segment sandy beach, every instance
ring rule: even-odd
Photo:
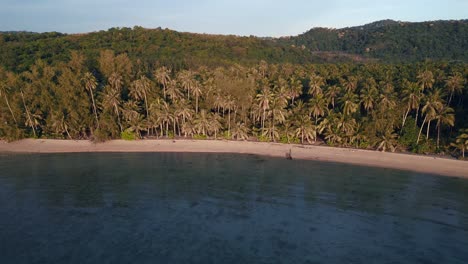
[[[455,176],[468,178],[468,162],[450,159],[425,156],[351,149],[338,148],[323,146],[293,145],[274,143],[248,142],[242,141],[206,140],[145,140],[133,141],[115,140],[99,143],[83,140],[78,141],[72,140],[26,139],[9,143],[0,140],[0,152],[27,153],[62,153],[85,152],[189,152],[212,153],[233,153],[252,154],[279,157],[284,157],[291,150],[292,159],[300,159],[353,164],[406,170],[450,176]]]

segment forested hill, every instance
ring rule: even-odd
[[[335,51],[361,55],[365,57],[378,59],[384,62],[411,62],[429,59],[434,60],[453,60],[468,61],[468,20],[435,21],[415,23],[394,21],[392,20],[382,20],[362,26],[339,29],[318,28],[314,28],[307,32],[296,37],[286,38],[282,38],[281,43],[304,47],[312,52]]]
[[[414,23],[398,22],[388,20],[357,27],[338,29],[315,28],[299,36],[279,39],[270,38],[246,37],[185,33],[164,29],[145,29],[140,27],[128,28],[112,28],[108,30],[84,34],[9,32],[0,33],[0,65],[9,70],[20,72],[28,69],[38,59],[54,64],[68,60],[72,50],[80,51],[89,59],[88,63],[91,67],[101,50],[110,49],[118,54],[125,53],[132,59],[138,60],[144,65],[160,64],[176,68],[204,66],[220,66],[234,64],[253,65],[262,59],[269,63],[304,63],[380,61],[385,62],[414,62],[428,59],[437,60],[455,60],[468,61],[468,20]]]
[[[183,33],[167,29],[145,29],[141,27],[132,28],[112,28],[108,30],[84,34],[39,33],[19,32],[0,33],[0,62],[5,68],[18,72],[26,70],[38,59],[54,64],[59,61],[67,61],[72,50],[78,51],[92,60],[98,57],[100,51],[108,49],[118,54],[125,53],[133,60],[139,60],[142,64],[151,65],[156,63],[176,69],[203,66],[223,66],[235,63],[246,65],[253,65],[262,60],[272,63],[298,63],[349,62],[355,58],[346,54],[313,54],[301,48],[297,48],[270,40],[256,37],[242,37],[230,35],[218,35]],[[90,61],[91,67],[94,62]]]

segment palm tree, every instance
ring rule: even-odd
[[[61,111],[53,111],[50,116],[51,120],[50,119],[51,122],[50,127],[55,131],[53,132],[57,135],[63,135],[63,133],[66,133],[69,139],[73,139],[72,138],[68,130],[68,125],[66,121],[65,120],[65,114]]]
[[[171,99],[174,102],[178,100],[182,97],[182,94],[177,85],[177,83],[174,79],[167,84],[166,91],[167,94]]]
[[[184,137],[194,137],[192,136],[196,133],[194,125],[192,121],[187,121],[189,122],[185,122],[182,126],[182,132],[184,135]]]
[[[232,131],[231,137],[232,139],[241,140],[247,140],[248,138],[248,134],[250,133],[250,129],[244,124],[246,123],[238,122],[233,126]]]
[[[309,108],[310,114],[314,117],[315,121],[315,125],[317,125],[318,119],[320,117],[324,116],[326,111],[327,109],[328,111],[327,104],[327,103],[323,95],[324,94],[319,94],[317,95],[309,101]]]
[[[290,80],[290,83],[288,87],[288,93],[287,91],[288,96],[291,100],[291,104],[295,104],[294,103],[295,98],[298,98],[302,93],[303,86],[302,85],[301,81],[296,79],[293,76]]]
[[[121,133],[122,131],[122,125],[120,120],[121,102],[120,93],[118,90],[114,89],[111,87],[107,86],[103,95],[102,104],[101,102],[103,110],[109,110],[107,111],[112,112],[116,115],[120,129]]]
[[[268,87],[264,87],[261,92],[260,94],[257,94],[256,99],[257,102],[259,107],[259,110],[262,111],[262,116],[261,125],[262,131],[265,127],[266,111],[269,110],[270,106],[270,102],[271,102],[274,96],[274,95],[270,90]]]
[[[121,92],[123,84],[122,76],[117,73],[113,72],[108,79],[108,84],[109,82],[110,87],[116,91]]]
[[[329,103],[331,103],[333,110],[335,107],[335,102],[336,98],[340,95],[341,89],[339,86],[335,85],[328,87],[325,94],[327,99],[328,99]]]
[[[182,123],[180,127],[179,125],[179,137],[180,135],[180,131],[185,124],[187,122],[191,122],[192,116],[194,116],[194,112],[186,102],[185,100],[181,100],[178,104],[175,105],[175,114],[176,118],[180,118],[182,119]]]
[[[139,112],[139,107],[136,101],[129,101],[125,102],[122,110],[122,114],[124,118],[128,125],[129,125],[128,130],[132,132],[135,132],[139,139],[140,137],[141,139],[141,131],[145,129],[145,124],[147,129],[149,129],[143,117]]]
[[[271,104],[271,108],[268,112],[268,116],[271,117],[268,128],[264,129],[266,134],[268,134],[269,138],[273,140],[275,142],[278,137],[279,139],[279,132],[277,127],[276,124],[282,124],[285,122],[286,118],[285,102],[279,98],[274,98]]]
[[[317,126],[313,125],[308,115],[300,115],[294,122],[294,126],[296,127],[295,134],[297,137],[301,138],[301,144],[304,144],[304,140],[307,140],[307,142],[311,143],[311,140],[316,140],[317,134]]]
[[[455,119],[454,110],[447,106],[445,106],[440,109],[438,109],[435,119],[437,120],[437,124],[436,126],[438,131],[437,132],[437,147],[439,150],[440,134],[440,133],[442,125],[447,125],[453,127],[454,125]]]
[[[426,70],[424,71],[419,73],[417,77],[418,81],[418,83],[420,86],[421,91],[423,91],[428,88],[430,89],[432,88],[435,81],[434,76],[432,72],[428,70]]]
[[[398,135],[397,134],[390,131],[386,131],[384,135],[382,135],[380,140],[377,144],[377,150],[382,150],[380,151],[385,152],[387,149],[391,151],[391,152],[395,152],[396,148]]]
[[[155,70],[153,74],[157,82],[161,85],[162,85],[163,89],[164,98],[166,98],[166,90],[168,85],[171,81],[171,77],[170,76],[171,72],[172,71],[164,66]]]
[[[38,120],[40,117],[30,113],[30,112],[26,104],[23,91],[22,90],[20,91],[24,108],[25,108],[26,116],[27,117],[25,125],[29,126],[32,128],[34,137],[36,138],[37,137],[36,132],[36,126],[39,124]]]
[[[196,109],[195,107],[196,113],[198,113],[199,99],[202,95],[203,94],[202,87],[199,82],[195,81],[194,84],[194,86],[192,88],[192,93],[195,97],[196,103]]]
[[[17,121],[15,116],[10,105],[7,94],[8,94],[11,88],[9,85],[11,83],[16,81],[16,78],[13,73],[7,73],[6,76],[5,81],[0,83],[0,97],[3,96],[7,106],[12,116],[15,123],[16,125],[17,123]]]
[[[357,89],[358,83],[358,78],[357,78],[354,76],[349,76],[347,79],[343,80],[341,80],[342,86],[343,87],[344,87],[346,93],[353,92]]]
[[[374,109],[376,101],[376,99],[378,96],[378,91],[376,87],[375,89],[375,86],[366,85],[361,91],[360,98],[361,99],[360,101],[366,111],[369,112]]]
[[[194,77],[194,73],[192,71],[188,70],[183,70],[177,74],[177,78],[180,83],[182,88],[186,90],[187,94],[187,99],[190,100],[190,94],[195,85]]]
[[[310,79],[309,85],[309,89],[308,93],[312,95],[313,96],[317,96],[318,94],[322,94],[322,86],[325,85],[325,79],[322,77],[314,74]]]
[[[236,105],[234,99],[230,96],[232,95],[228,95],[228,96],[225,101],[224,105],[224,109],[227,110],[228,110],[228,133],[230,136],[231,130],[231,112],[235,107]]]
[[[431,121],[435,119],[437,115],[437,112],[441,110],[443,108],[443,104],[441,96],[441,89],[437,89],[428,94],[426,98],[425,104],[422,109],[422,113],[425,114],[425,117],[418,135],[417,143],[419,143],[420,136],[425,123],[427,122],[427,130],[426,139],[430,138],[429,137],[429,134]]]
[[[206,137],[211,130],[211,119],[209,115],[205,109],[202,109],[198,115],[196,117],[194,121],[194,128],[195,130],[199,135],[200,133]]]
[[[341,99],[341,101],[343,104],[343,114],[348,115],[355,113],[358,109],[358,97],[355,93],[351,92],[347,92]]]
[[[461,74],[460,73],[456,73],[448,78],[446,81],[445,86],[450,93],[449,99],[447,105],[450,105],[452,98],[455,93],[461,94],[464,84],[464,80]]]
[[[130,91],[129,95],[136,100],[143,100],[145,105],[146,116],[148,117],[149,115],[149,110],[147,96],[150,91],[151,87],[151,84],[149,80],[146,76],[142,75],[139,79],[134,81],[130,87]]]
[[[406,106],[406,110],[404,114],[403,119],[402,128],[403,128],[406,122],[408,116],[411,110],[418,109],[420,104],[421,97],[419,88],[416,84],[411,82],[405,81],[404,84],[402,93],[403,97],[402,101]]]
[[[468,129],[461,129],[459,134],[456,139],[455,142],[450,144],[451,146],[456,148],[460,150],[462,153],[462,157],[464,160],[466,150],[468,150]]]
[[[94,91],[97,87],[97,81],[95,77],[92,73],[88,72],[86,72],[83,77],[82,80],[84,84],[85,89],[88,91],[92,100],[93,107],[93,111],[94,113],[97,125],[97,128],[99,128],[99,120],[98,118],[96,105],[94,97]]]

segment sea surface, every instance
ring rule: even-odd
[[[0,264],[39,263],[270,263],[468,263],[468,180],[395,170],[339,164],[233,154],[142,153],[82,153],[78,154],[0,154]]]

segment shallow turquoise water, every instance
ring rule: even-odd
[[[262,157],[251,155],[163,153],[145,154],[133,153],[105,154],[83,153],[79,154],[8,155],[0,153],[0,263],[453,263],[468,263],[468,181],[464,179],[441,177],[402,171],[337,164]]]

